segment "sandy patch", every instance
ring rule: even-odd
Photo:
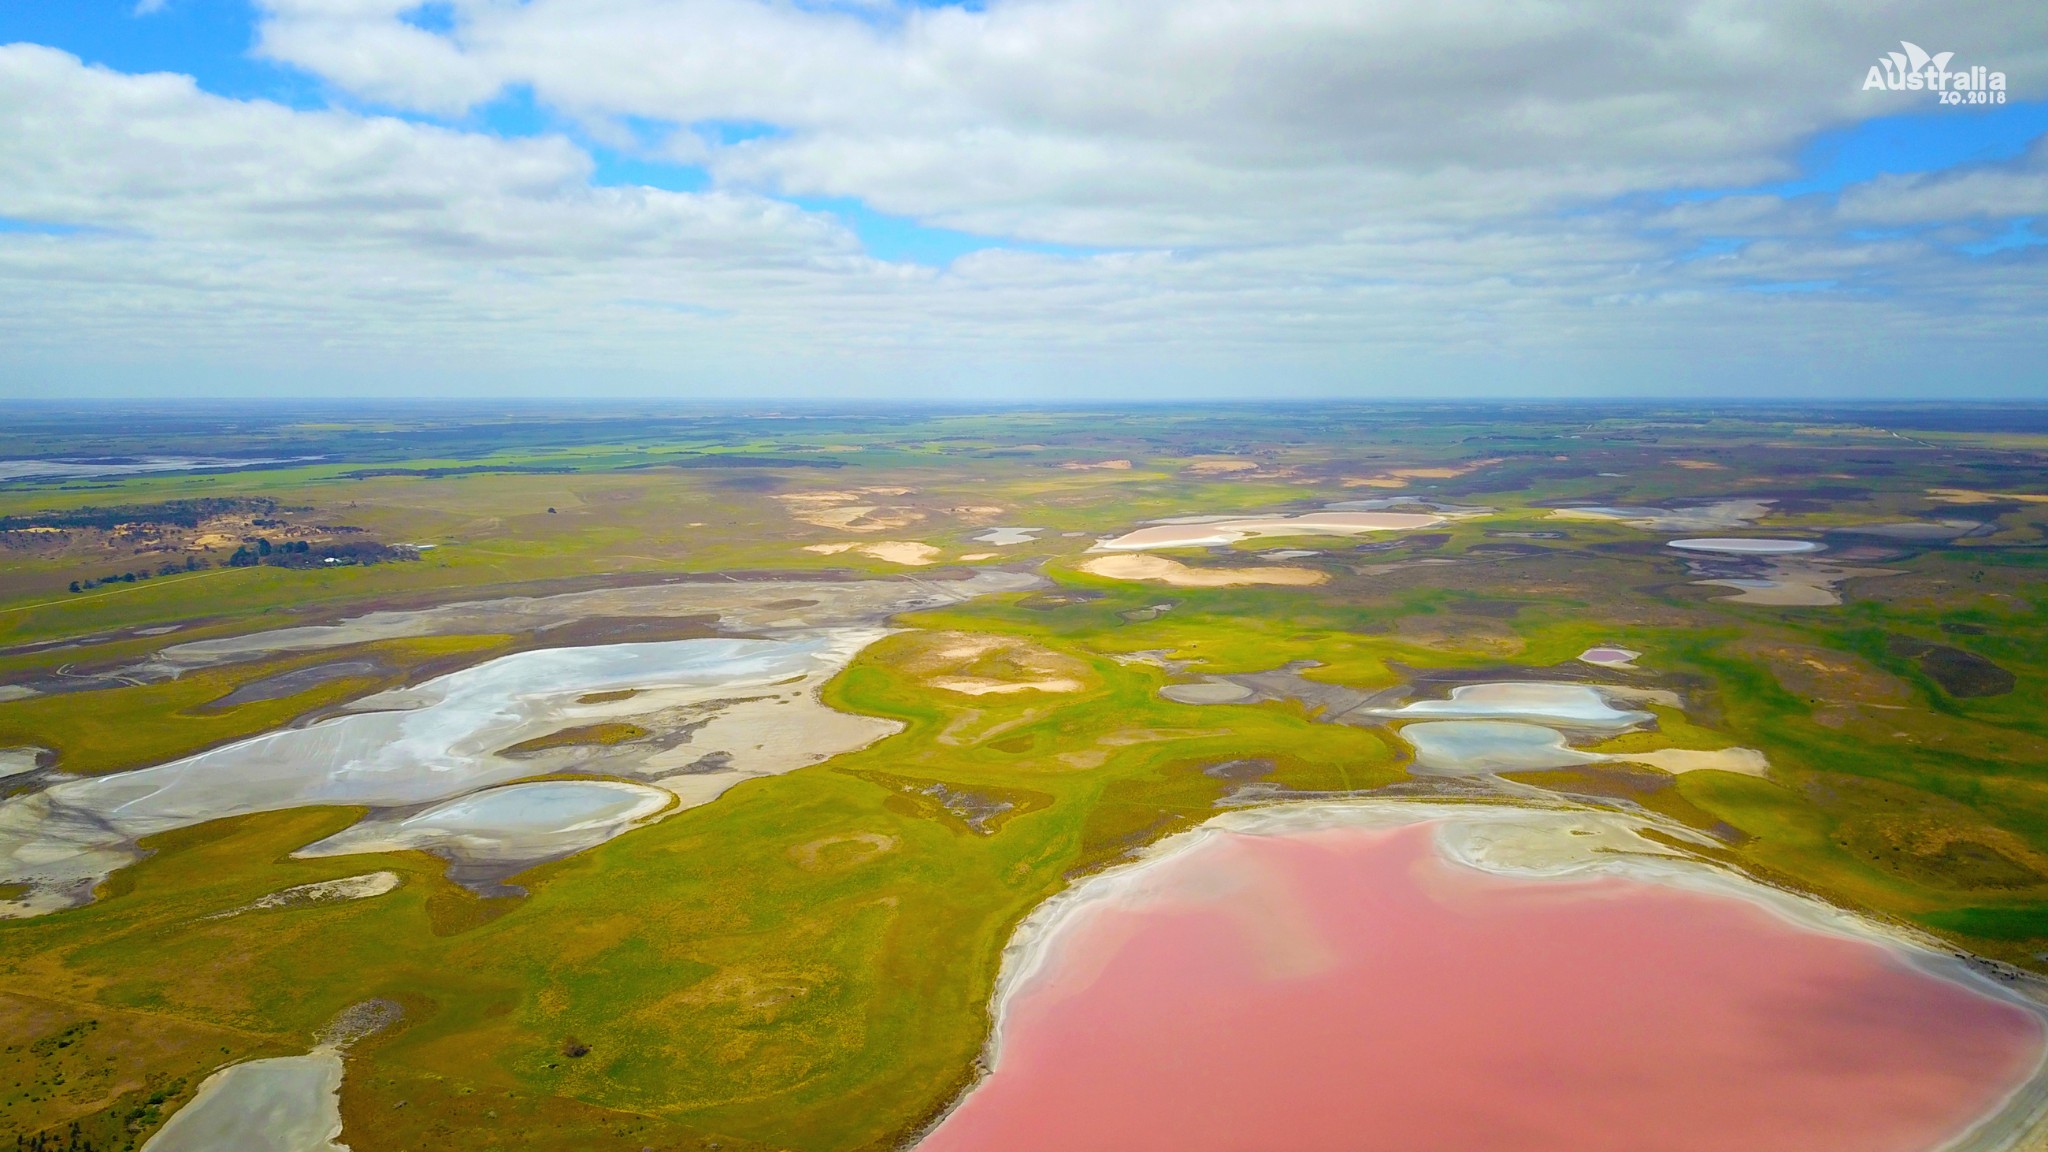
[[[1682,469],[1699,471],[1712,470],[1724,470],[1724,465],[1710,461],[1695,459],[1673,459],[1668,462]]]
[[[948,691],[970,695],[1008,694],[1029,691],[1060,693],[1081,691],[1085,686],[1079,681],[1070,679],[1048,679],[1029,682],[1003,682],[971,677],[936,677],[926,681],[928,685]]]
[[[1399,488],[1407,487],[1414,480],[1456,478],[1501,462],[1501,458],[1487,458],[1455,466],[1416,467],[1388,469],[1365,476],[1345,477],[1342,483],[1346,487]]]
[[[1154,581],[1182,587],[1223,587],[1252,585],[1311,586],[1325,583],[1328,575],[1311,569],[1290,567],[1195,569],[1169,558],[1145,554],[1124,554],[1096,557],[1080,565],[1082,571],[1112,579]]]
[[[1606,759],[1643,764],[1674,774],[1705,770],[1716,770],[1760,777],[1766,775],[1769,765],[1763,752],[1742,746],[1716,750],[1667,749],[1650,752],[1608,755]]]
[[[858,542],[837,542],[808,545],[803,547],[803,551],[824,555],[835,555],[850,551],[860,546]]]
[[[1081,661],[1029,642],[1009,637],[961,632],[941,632],[918,637],[902,665],[931,687],[958,694],[975,696],[1015,694],[1025,692],[1066,693],[1085,690],[1087,666]]]
[[[976,562],[995,558],[996,554],[992,553],[981,552],[979,553],[971,553],[960,555],[959,560],[963,562]]]
[[[1931,498],[1939,502],[1951,504],[1978,504],[2008,501],[2027,503],[2048,504],[2048,494],[2018,493],[1996,493],[1960,488],[1929,488],[1928,493]]]
[[[1259,466],[1256,462],[1240,459],[1220,458],[1199,460],[1187,466],[1185,471],[1197,475],[1223,475],[1257,470]]]
[[[367,899],[386,894],[397,889],[403,880],[396,872],[378,871],[370,873],[299,885],[268,894],[246,905],[208,916],[208,920],[225,919],[247,912]]]
[[[1152,743],[1224,736],[1229,733],[1200,729],[1126,729],[1105,734],[1097,739],[1098,744],[1111,747],[1121,747]]]
[[[1343,511],[1327,511],[1293,516],[1191,517],[1156,524],[1098,542],[1093,551],[1134,551],[1169,548],[1222,546],[1253,538],[1322,535],[1351,536],[1373,532],[1413,530],[1443,524],[1446,518],[1433,514]]]
[[[1111,459],[1097,462],[1085,462],[1073,461],[1062,463],[1061,468],[1074,471],[1097,470],[1124,471],[1130,470],[1134,465],[1130,459]]]
[[[886,562],[909,566],[924,566],[936,563],[940,550],[934,546],[918,542],[887,541],[859,546],[858,551],[863,554]]]
[[[908,495],[911,489],[871,487],[853,490],[823,490],[780,494],[775,497],[793,519],[815,526],[844,531],[872,532],[904,527],[923,519],[926,513],[919,509],[885,504],[875,498]]]

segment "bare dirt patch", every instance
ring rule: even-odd
[[[1068,693],[1084,690],[1090,678],[1087,665],[1082,661],[1013,637],[960,632],[939,632],[913,638],[910,655],[903,660],[903,667],[933,688],[970,696],[1001,695],[1025,692]]]
[[[1256,585],[1313,586],[1327,582],[1327,575],[1314,569],[1280,566],[1256,568],[1193,568],[1172,559],[1148,554],[1119,554],[1094,558],[1079,565],[1082,571],[1112,579],[1149,581],[1184,587],[1222,587]]]
[[[918,542],[886,541],[861,546],[857,551],[882,561],[908,566],[926,566],[937,562],[939,550],[934,546]]]
[[[912,489],[896,487],[869,487],[850,490],[818,490],[775,495],[793,519],[816,527],[855,532],[876,532],[905,527],[926,518],[922,509],[886,502],[891,498],[911,495]]]

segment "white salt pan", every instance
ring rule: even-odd
[[[1680,550],[1741,555],[1770,555],[1813,552],[1821,550],[1823,546],[1815,541],[1775,538],[1695,538],[1669,541],[1666,546]]]

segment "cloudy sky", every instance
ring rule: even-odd
[[[8,0],[0,5],[0,397],[90,394],[868,396],[962,399],[1508,395],[2048,397],[2048,4],[1954,0],[1013,0],[940,6],[873,0]],[[2008,77],[2003,103],[1945,105],[1934,91],[1865,90],[1869,71],[1907,43]]]

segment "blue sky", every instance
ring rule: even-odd
[[[2031,11],[1963,13],[1919,3],[1814,35],[1805,0],[1787,3],[1771,58],[1730,56],[1709,0],[1589,5],[1554,29],[1442,18],[1382,28],[1370,8],[1306,0],[1292,27],[1219,0],[1060,0],[1034,5],[814,7],[621,0],[597,14],[562,0],[405,6],[401,0],[165,0],[157,5],[48,0],[0,7],[0,42],[59,50],[0,58],[0,298],[28,340],[0,389],[149,388],[152,377],[251,388],[319,347],[324,362],[404,387],[459,378],[532,391],[541,366],[600,363],[605,386],[631,391],[742,378],[766,388],[957,391],[978,367],[996,389],[1144,389],[1170,378],[1213,393],[1425,389],[1622,391],[1654,370],[1681,392],[1749,381],[1774,356],[1799,387],[1912,391],[1879,350],[1906,342],[1947,360],[1994,366],[1992,392],[2038,393],[2048,186],[2048,27]],[[1862,72],[1903,34],[2008,73],[2004,104],[1964,109],[1860,87]],[[1570,77],[1511,63],[1564,38],[1582,48]],[[1662,37],[1659,74],[1635,65],[1644,37]],[[148,72],[191,76],[196,91],[135,81]]]

